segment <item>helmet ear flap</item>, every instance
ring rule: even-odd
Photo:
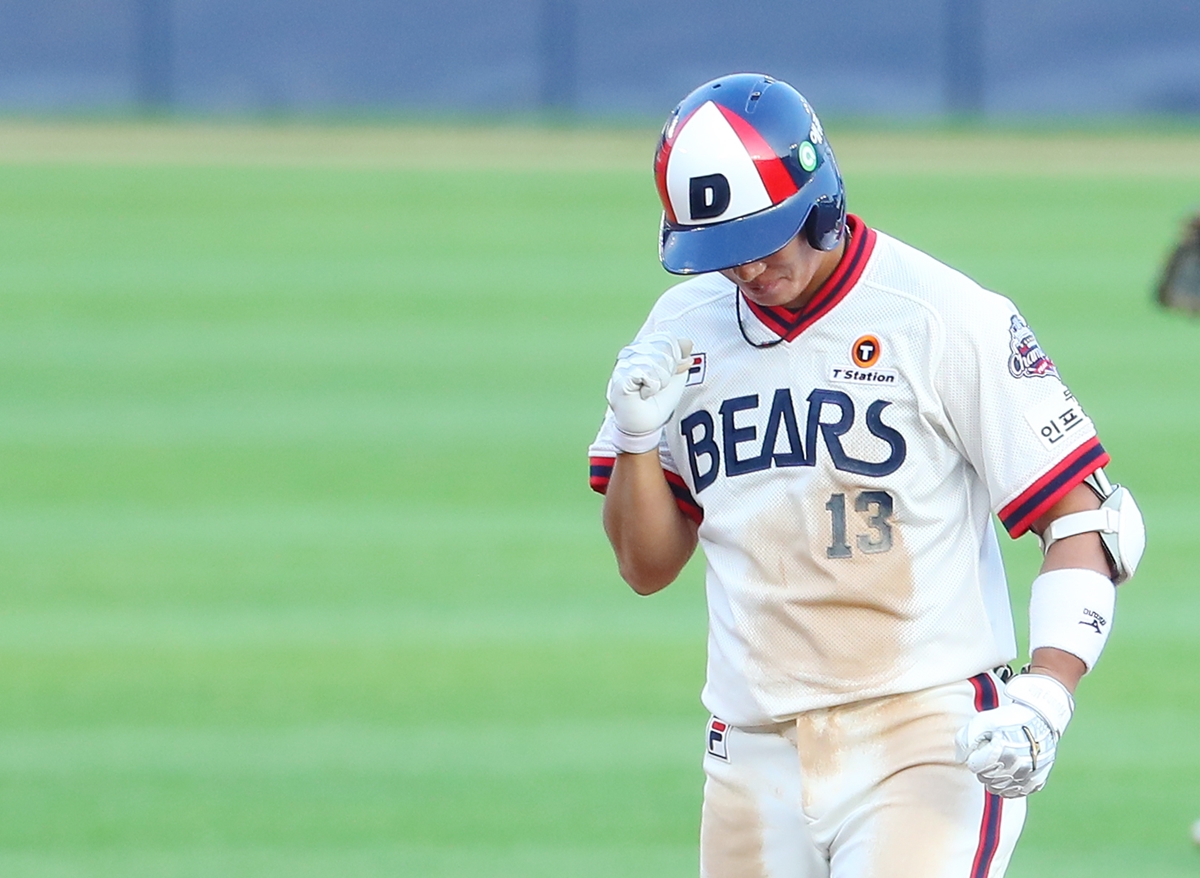
[[[838,244],[844,232],[846,210],[844,198],[831,198],[826,196],[818,199],[814,204],[805,222],[804,227],[809,244],[816,250],[827,251],[833,250]]]

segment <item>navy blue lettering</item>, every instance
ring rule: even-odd
[[[892,402],[878,399],[867,408],[866,423],[871,434],[887,442],[890,448],[889,458],[879,464],[864,464],[864,469],[860,471],[862,474],[876,477],[890,474],[896,471],[906,459],[906,441],[900,432],[882,422],[881,415],[883,411]]]
[[[736,476],[776,467],[815,466],[818,437],[824,444],[833,467],[841,471],[869,477],[883,477],[898,470],[907,457],[907,442],[899,431],[883,422],[882,413],[892,402],[879,399],[869,405],[865,418],[867,430],[889,447],[886,459],[876,462],[854,458],[844,449],[842,439],[855,425],[855,405],[850,396],[841,391],[818,388],[809,393],[805,433],[802,443],[792,392],[787,387],[775,390],[761,444],[757,446],[758,429],[753,423],[739,427],[735,420],[739,412],[756,412],[759,408],[759,395],[750,395],[726,399],[719,407],[721,436],[718,440],[714,416],[705,410],[695,411],[681,421],[681,433],[685,441],[696,494],[714,483],[723,465],[725,476]],[[739,446],[756,443],[759,453],[749,457],[739,456]],[[823,421],[824,416],[833,414],[827,408],[837,408],[836,417]],[[781,441],[780,432],[786,433],[786,441]]]
[[[691,178],[689,182],[689,206],[692,220],[711,219],[718,217],[728,208],[731,198],[731,188],[728,180],[723,174],[718,173],[704,176]]]
[[[814,461],[805,457],[804,448],[801,444],[791,391],[786,388],[775,390],[772,407],[766,429],[760,458],[764,460],[771,459],[776,467],[807,466],[813,465]],[[790,451],[776,453],[777,436],[781,423],[785,428]],[[807,447],[813,449],[811,442]]]
[[[720,452],[714,440],[715,425],[712,417],[707,411],[698,410],[681,421],[680,427],[687,446],[690,467],[696,494],[698,494],[715,481],[720,467]],[[706,471],[701,474],[698,458],[702,456],[709,456],[710,462]],[[699,428],[700,435],[696,436]]]
[[[757,408],[759,403],[759,395],[751,395],[725,400],[721,405],[719,410],[722,420],[722,441],[725,458],[725,471],[728,476],[739,475],[768,468],[770,458],[761,454],[755,457],[739,459],[737,453],[737,445],[755,440],[758,431],[753,426],[738,428],[735,424],[735,414],[740,411]]]
[[[809,408],[806,429],[806,446],[814,452],[818,427],[835,468],[851,472],[857,472],[852,468],[853,460],[843,450],[840,439],[852,426],[855,412],[853,402],[845,392],[817,388],[808,397]],[[840,411],[839,420],[831,423],[821,421],[822,408],[827,404],[837,406]]]

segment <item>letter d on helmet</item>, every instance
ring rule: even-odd
[[[723,269],[760,259],[778,250],[803,229],[813,248],[831,251],[842,237],[845,221],[845,199],[841,175],[818,118],[802,95],[787,84],[760,74],[735,74],[708,82],[688,95],[667,118],[655,157],[656,182],[663,208],[659,257],[668,272],[691,274]]]

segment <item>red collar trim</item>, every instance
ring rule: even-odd
[[[744,302],[764,326],[786,341],[792,341],[837,305],[858,282],[873,251],[876,241],[876,232],[854,215],[847,215],[848,244],[834,272],[798,312],[779,306],[760,306],[742,296]]]

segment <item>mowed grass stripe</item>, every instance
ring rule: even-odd
[[[556,842],[537,844],[507,842],[436,845],[430,841],[408,845],[389,843],[335,847],[309,844],[251,845],[226,846],[211,842],[156,850],[137,849],[132,855],[106,850],[81,854],[54,853],[50,854],[0,852],[0,870],[16,878],[124,878],[148,876],[155,878],[206,878],[213,875],[253,875],[262,878],[324,878],[332,874],[354,878],[383,875],[420,876],[424,878],[460,878],[465,875],[504,878],[560,878],[565,874],[582,878],[608,878],[615,874],[650,874],[667,878],[695,876],[698,866],[694,839],[674,844],[627,839],[620,847],[605,843],[585,844]]]
[[[202,773],[153,777],[128,775],[120,786],[104,788],[111,775],[84,775],[91,783],[59,815],[68,819],[51,828],[57,801],[71,794],[72,783],[52,780],[25,787],[22,815],[0,805],[7,819],[0,829],[0,841],[8,851],[43,845],[54,852],[122,847],[137,851],[170,845],[186,856],[190,849],[219,838],[231,846],[277,845],[298,849],[327,847],[336,838],[346,850],[389,843],[387,838],[414,837],[426,845],[478,847],[525,844],[566,836],[581,844],[599,844],[633,817],[638,825],[624,830],[628,843],[646,845],[687,841],[692,834],[674,815],[695,794],[676,769],[664,766],[654,771],[562,773],[550,784],[536,774],[517,781],[510,777],[449,775],[442,778],[293,773],[281,776],[209,777]],[[629,805],[619,811],[599,804],[591,789],[611,797],[622,786],[627,787]],[[676,808],[658,810],[649,805],[655,798]],[[90,822],[96,829],[80,833]]]
[[[185,614],[179,607],[151,610],[7,611],[0,619],[0,650],[42,655],[96,652],[111,648],[183,655],[202,651],[246,648],[351,650],[354,643],[371,649],[527,645],[568,653],[572,643],[582,650],[593,650],[610,641],[632,648],[658,644],[696,654],[704,620],[698,614],[650,609],[643,612],[609,602],[576,598],[570,607],[541,610],[535,606],[512,607],[492,600],[475,609],[394,607],[380,601],[357,609],[338,604],[297,609],[241,609],[218,612],[198,610]]]
[[[136,448],[148,446],[178,449],[220,446],[378,446],[388,444],[418,445],[432,435],[440,438],[438,454],[456,453],[468,460],[481,452],[477,429],[485,425],[488,445],[497,451],[500,444],[547,446],[558,442],[547,438],[547,431],[573,427],[586,452],[586,432],[594,433],[602,418],[580,406],[578,398],[564,393],[511,392],[503,399],[482,388],[449,400],[430,387],[397,400],[400,390],[352,393],[283,391],[264,400],[261,392],[215,391],[186,400],[172,399],[156,402],[137,397],[112,400],[32,400],[0,405],[0,428],[6,436],[0,447],[36,455],[36,448],[72,446]]]
[[[105,727],[115,724],[186,728],[240,723],[250,727],[361,723],[408,726],[485,721],[555,722],[564,718],[689,718],[701,726],[704,718],[694,696],[702,679],[702,644],[686,645],[676,637],[650,642],[648,638],[580,636],[570,645],[561,641],[506,643],[417,639],[404,643],[363,641],[274,643],[269,639],[204,646],[103,643],[97,646],[60,644],[57,650],[0,649],[7,675],[0,685],[5,704],[5,727],[11,730]]]
[[[34,774],[69,776],[79,773],[200,773],[210,776],[285,776],[295,772],[399,777],[453,775],[513,777],[559,772],[634,771],[693,766],[699,759],[704,727],[675,719],[634,718],[574,720],[564,718],[554,721],[490,720],[483,722],[375,726],[343,724],[276,729],[108,727],[0,734],[0,771],[13,775]]]

